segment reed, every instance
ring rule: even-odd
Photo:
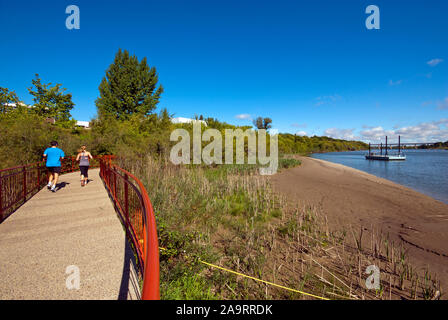
[[[405,248],[396,244],[378,230],[361,226],[349,226],[352,237],[347,237],[348,230],[330,230],[326,215],[317,207],[301,204],[292,204],[273,192],[267,177],[257,175],[257,165],[187,166],[174,166],[168,161],[149,158],[144,161],[121,164],[139,176],[145,184],[156,212],[160,246],[168,249],[161,252],[161,289],[162,299],[312,299],[307,296],[263,284],[246,278],[207,267],[198,261],[206,261],[254,277],[332,299],[431,299],[443,296],[440,285],[429,271],[419,272],[408,259]],[[366,289],[366,267],[373,264],[380,268],[380,286],[378,290]]]

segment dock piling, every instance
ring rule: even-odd
[[[388,138],[386,135],[386,140],[385,151],[385,155],[389,154],[388,153],[388,149],[386,148],[388,148],[387,143],[388,145],[387,141],[388,143]]]

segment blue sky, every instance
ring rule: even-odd
[[[247,125],[256,116],[272,117],[275,129],[285,132],[374,141],[385,134],[394,135],[401,134],[404,141],[448,141],[448,0],[409,1],[387,0],[303,1],[195,0],[173,1],[10,1],[0,0],[0,85],[15,91],[24,102],[33,103],[28,91],[35,73],[39,73],[44,83],[61,83],[72,94],[75,105],[72,114],[76,120],[89,120],[96,115],[95,100],[98,96],[98,86],[119,47],[140,58],[147,57],[150,65],[156,67],[165,91],[158,107],[165,107],[176,116],[189,117],[201,114],[234,124]],[[369,30],[365,27],[366,7],[372,3],[380,8],[380,30]],[[65,25],[67,5],[76,4],[80,10],[80,30],[68,30]]]

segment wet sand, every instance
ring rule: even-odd
[[[448,290],[448,205],[404,186],[346,166],[308,157],[298,157],[302,162],[301,166],[282,171],[271,177],[271,181],[275,191],[286,196],[290,203],[301,206],[310,205],[317,207],[326,214],[331,228],[337,229],[353,227],[357,231],[362,226],[369,230],[382,230],[396,244],[403,242],[412,263],[419,268],[427,268],[440,279],[443,291]]]

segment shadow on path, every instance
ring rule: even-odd
[[[120,300],[141,300],[141,293],[139,281],[139,268],[137,267],[135,254],[128,240],[128,236],[125,236],[125,247],[123,261],[123,267],[122,276],[119,293],[117,299]],[[115,202],[111,193],[107,187],[104,181],[102,181],[105,189],[114,207],[117,217],[120,221],[124,229],[124,222],[119,210]],[[122,231],[126,233],[126,229]]]
[[[68,185],[70,185],[70,183],[66,182],[61,182],[57,184],[56,183],[56,187],[55,190],[58,191],[64,188]]]
[[[140,300],[141,299],[139,282],[137,274],[137,270],[134,253],[126,238],[125,239],[125,248],[123,261],[123,269],[121,282],[120,286],[120,290],[118,296],[118,300],[136,299]]]

